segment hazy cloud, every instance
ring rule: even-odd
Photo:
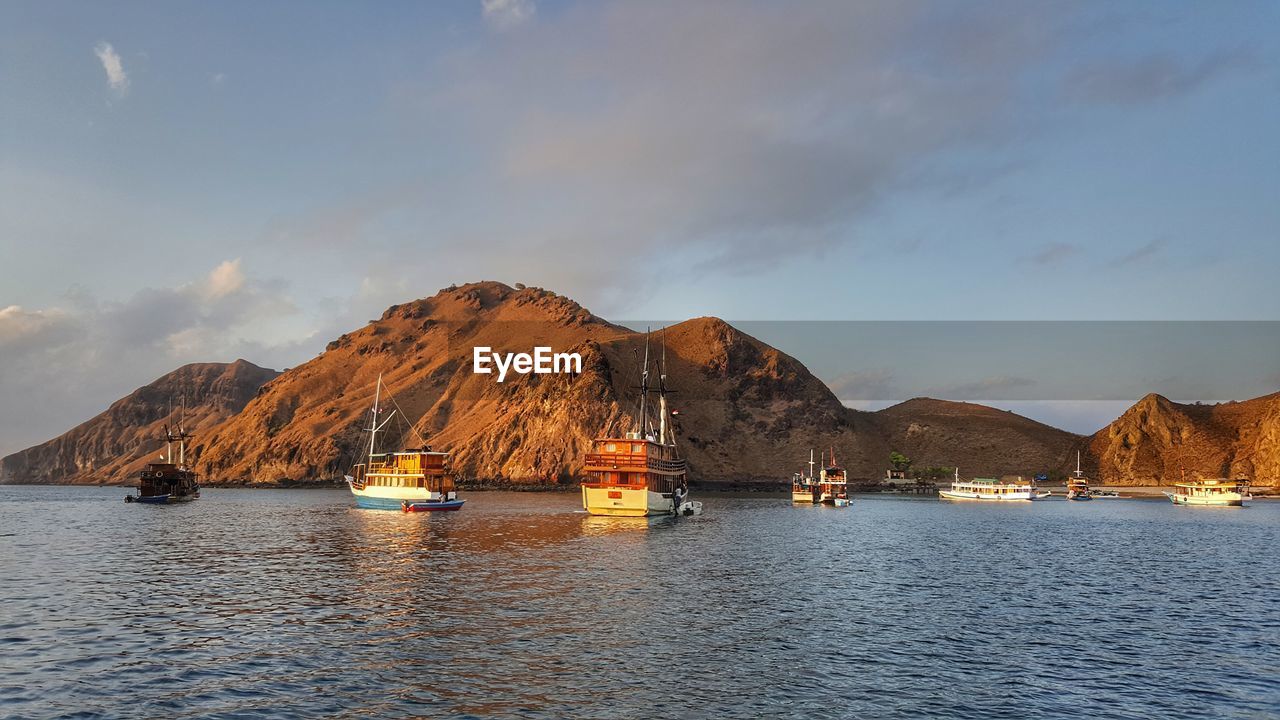
[[[1151,241],[1137,248],[1131,252],[1119,258],[1115,261],[1115,265],[1120,266],[1124,266],[1131,265],[1146,261],[1161,254],[1167,245],[1167,240],[1163,238],[1159,238]]]
[[[843,374],[826,383],[839,400],[846,401],[879,401],[902,397],[904,393],[894,383],[895,378],[893,372],[887,369],[862,370]]]
[[[104,41],[95,46],[94,52],[101,63],[106,75],[109,87],[119,96],[123,96],[127,92],[129,85],[129,78],[123,67],[120,57],[111,44]]]
[[[1230,72],[1251,67],[1254,61],[1252,54],[1237,50],[1217,53],[1195,61],[1178,58],[1167,54],[1153,55],[1126,62],[1109,61],[1096,63],[1079,69],[1067,78],[1066,87],[1069,96],[1079,101],[1118,104],[1136,104],[1188,93]]]
[[[536,13],[536,6],[533,0],[481,0],[482,14],[485,20],[493,27],[500,30],[506,30],[524,23],[533,18]]]
[[[1023,262],[1044,266],[1055,265],[1079,253],[1079,248],[1075,245],[1067,243],[1051,243],[1043,247],[1034,254],[1022,258]]]
[[[976,381],[957,383],[928,389],[924,394],[930,397],[953,400],[979,401],[1008,399],[1019,390],[1037,385],[1036,381],[1022,377],[1000,375],[981,379]]]

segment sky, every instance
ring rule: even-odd
[[[0,4],[0,455],[52,437],[183,362],[244,359],[278,369],[301,363],[390,306],[456,283],[489,279],[553,288],[608,319],[720,316],[731,321],[1268,321],[1280,319],[1280,138],[1280,5],[1273,2],[845,2],[456,0],[449,2],[9,2]],[[853,343],[845,367],[828,367],[807,347],[783,347],[835,385],[894,369],[868,366]],[[896,394],[989,388],[1001,375],[971,367],[934,383],[894,378]],[[1032,407],[1033,416],[1088,432],[1112,410],[1069,415]],[[1171,383],[1166,391],[1182,400],[1244,399],[1195,396],[1196,386]]]

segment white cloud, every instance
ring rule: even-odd
[[[532,19],[536,12],[536,6],[532,0],[481,0],[483,18],[493,27],[500,30],[506,30],[522,24]]]
[[[210,83],[214,86],[220,86],[224,84],[227,79],[227,74],[220,72],[215,72],[210,75]]]
[[[123,67],[120,57],[111,44],[104,41],[95,46],[94,52],[100,61],[106,74],[109,86],[117,95],[122,96],[127,92],[129,85],[129,78]]]
[[[291,324],[299,312],[282,290],[282,283],[250,278],[238,259],[223,262],[198,280],[175,286],[141,289],[122,301],[99,301],[83,293],[69,295],[63,307],[36,309],[11,305],[0,310],[0,399],[0,456],[52,437],[96,413],[131,390],[186,363],[228,361],[241,357],[266,366],[299,356],[299,343],[306,341]]]
[[[246,278],[241,266],[241,259],[224,261],[211,271],[206,281],[205,294],[212,299],[221,298],[241,290],[245,284]]]

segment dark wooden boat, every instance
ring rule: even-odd
[[[163,504],[192,501],[199,498],[200,492],[197,474],[185,465],[185,442],[194,437],[179,426],[178,431],[173,433],[166,425],[165,429],[166,455],[164,462],[150,463],[140,474],[137,495],[127,495],[124,501],[148,504]],[[178,461],[174,463],[173,452],[175,442],[178,447]]]

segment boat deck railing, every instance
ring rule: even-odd
[[[585,460],[586,471],[652,471],[663,474],[677,474],[685,472],[688,464],[682,459],[665,459],[649,456],[643,453],[591,453],[586,455]]]

